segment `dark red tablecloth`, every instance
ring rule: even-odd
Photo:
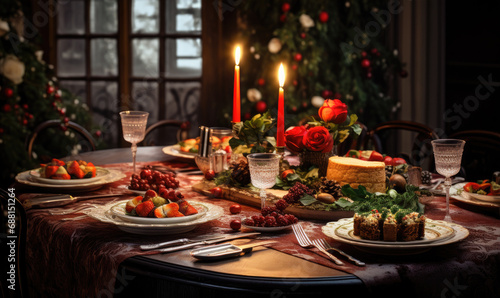
[[[310,250],[303,249],[298,245],[291,229],[275,234],[261,235],[260,239],[274,238],[278,240],[271,248],[314,262],[351,273],[359,277],[372,292],[379,293],[384,290],[400,291],[407,296],[441,296],[448,297],[481,293],[483,297],[500,297],[500,220],[490,216],[476,213],[451,205],[451,214],[455,222],[469,229],[470,236],[459,243],[434,248],[425,253],[411,256],[381,256],[360,251],[349,245],[338,243],[329,238],[329,243],[366,262],[367,267],[358,267],[346,261],[346,266],[337,266],[314,249]],[[28,274],[33,296],[68,297],[99,297],[112,296],[115,281],[127,278],[118,271],[120,263],[128,257],[156,252],[142,252],[138,245],[174,239],[178,239],[180,235],[145,236],[126,233],[114,226],[80,214],[60,215],[50,215],[47,210],[28,210],[29,221],[27,254]],[[183,236],[194,237],[208,233],[232,233],[228,223],[233,219],[247,217],[260,213],[256,208],[244,206],[240,215],[230,215],[229,207],[233,202],[220,199],[212,199],[187,189],[202,177],[198,176],[177,175],[187,200],[208,202],[223,207],[225,212],[222,217],[202,225]],[[437,197],[426,206],[426,215],[432,219],[442,219],[444,215],[444,198]],[[326,222],[300,221],[310,237],[325,237],[320,230]],[[104,187],[92,193],[105,193],[119,190],[129,183],[129,172],[127,177]],[[125,200],[129,197],[91,199],[64,208],[73,209],[84,204],[107,204],[113,201]],[[128,168],[122,164],[112,164],[104,167],[122,170]],[[21,196],[22,200],[32,195],[26,194]]]

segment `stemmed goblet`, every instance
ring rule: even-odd
[[[436,169],[437,172],[446,177],[444,182],[446,197],[446,214],[444,220],[451,222],[451,217],[449,211],[449,191],[451,184],[451,177],[459,173],[461,166],[461,162],[465,141],[456,139],[441,139],[439,140],[434,140],[430,143],[432,143],[435,161]]]
[[[279,174],[279,166],[281,155],[272,153],[254,153],[247,156],[249,167],[252,185],[260,189],[261,209],[266,208],[266,189],[271,187],[275,185],[277,175]]]
[[[131,146],[133,161],[133,173],[137,172],[136,171],[136,160],[137,144],[143,140],[145,136],[145,132],[149,113],[141,111],[121,111],[120,114],[122,124],[123,136],[126,141],[131,143],[133,145]]]

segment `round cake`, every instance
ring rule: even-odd
[[[334,156],[329,158],[329,161],[326,175],[327,179],[336,181],[341,185],[349,184],[352,188],[358,188],[359,185],[363,185],[370,192],[385,192],[386,188],[386,181],[385,166],[384,162],[371,161],[367,161],[349,157]]]

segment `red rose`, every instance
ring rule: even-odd
[[[308,129],[303,139],[303,143],[305,148],[310,151],[320,152],[325,153],[332,151],[334,141],[328,130],[322,126],[318,126]]]
[[[347,117],[347,105],[339,100],[337,99],[332,100],[327,98],[324,103],[319,110],[319,116],[323,121],[328,122],[332,122],[336,124],[339,124],[345,121]]]
[[[303,138],[306,133],[306,131],[305,127],[301,126],[297,126],[293,128],[286,131],[284,136],[285,138],[285,144],[288,149],[293,152],[298,153],[302,151],[303,151],[304,147],[303,142]]]

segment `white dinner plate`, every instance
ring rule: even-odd
[[[454,234],[454,229],[446,224],[442,224],[438,222],[427,219],[425,227],[425,234],[423,239],[419,239],[412,241],[399,241],[393,242],[378,240],[380,241],[364,239],[354,234],[353,219],[351,220],[346,220],[345,224],[339,225],[335,230],[335,234],[340,237],[350,240],[359,242],[363,242],[375,244],[403,245],[410,245],[430,243],[436,241],[443,240],[452,237]]]
[[[110,208],[111,213],[116,216],[125,221],[134,223],[143,224],[166,224],[179,223],[183,222],[192,221],[200,217],[205,215],[208,210],[206,206],[200,204],[194,203],[191,205],[198,210],[198,213],[192,215],[179,217],[161,218],[152,218],[136,216],[133,216],[126,213],[126,202],[122,202],[115,205]]]
[[[259,232],[265,232],[263,233],[270,232],[276,232],[291,228],[291,225],[283,226],[271,227],[267,227],[249,226],[242,223],[242,226],[246,228],[252,229]]]
[[[110,208],[117,204],[115,202],[104,205],[83,211],[84,213],[93,218],[102,222],[115,225],[120,229],[126,232],[135,234],[146,235],[155,235],[176,234],[188,232],[194,229],[199,225],[219,218],[224,214],[224,208],[208,203],[195,202],[195,204],[203,205],[207,210],[204,216],[199,217],[195,220],[177,223],[144,224],[125,221],[111,212]]]
[[[397,242],[391,242],[375,243],[355,241],[338,236],[335,231],[340,226],[350,223],[352,225],[353,218],[344,218],[346,219],[341,219],[336,222],[330,222],[322,227],[322,231],[325,235],[334,239],[339,242],[352,245],[356,248],[363,251],[376,254],[389,255],[393,256],[398,255],[407,255],[423,253],[431,249],[431,248],[450,244],[463,240],[469,235],[469,231],[459,224],[433,220],[427,220],[431,222],[443,225],[447,225],[453,229],[454,233],[452,237],[447,238],[428,243],[417,244],[412,242],[411,244],[401,244]]]
[[[464,194],[463,187],[466,183],[458,183],[460,184],[453,185],[451,186],[450,191],[450,196],[454,199],[463,203],[470,205],[489,208],[496,209],[498,210],[500,207],[500,202],[497,203],[479,200],[471,196]]]
[[[461,196],[466,199],[469,200],[477,200],[485,202],[500,204],[500,196],[495,196],[483,195],[475,193],[471,193],[467,192],[463,189],[463,186],[467,184],[469,182],[463,182],[465,183],[460,183],[453,185],[450,189],[450,195],[454,195]]]
[[[73,179],[65,180],[45,178],[40,176],[40,168],[29,171],[31,176],[34,181],[45,184],[62,185],[71,185],[86,184],[90,183],[95,182],[104,178],[110,174],[109,170],[100,167],[96,167],[96,176],[91,178]]]
[[[84,191],[89,191],[98,189],[102,187],[103,185],[114,182],[126,177],[126,175],[120,171],[112,169],[106,169],[109,171],[109,175],[98,180],[81,184],[62,184],[62,185],[42,183],[34,180],[29,171],[25,171],[20,173],[15,177],[16,181],[22,184],[34,187],[49,189],[56,191],[65,191],[69,192]]]
[[[197,154],[198,156],[198,153],[192,153],[184,152],[180,150],[180,146],[177,144],[175,145],[167,146],[163,148],[162,149],[163,153],[173,156],[178,157],[190,159],[194,159]]]

